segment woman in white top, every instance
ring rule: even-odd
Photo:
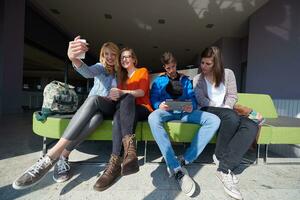
[[[221,123],[217,134],[218,134],[215,152],[213,156],[214,162],[218,165],[217,176],[224,185],[225,192],[235,199],[243,199],[237,185],[239,179],[231,172],[238,167],[244,155],[247,151],[255,138],[258,130],[258,125],[246,117],[239,116],[233,109],[233,107],[237,101],[237,95],[236,82],[234,74],[230,69],[224,69],[221,58],[221,53],[218,47],[209,47],[204,50],[201,55],[201,67],[202,73],[197,75],[193,80],[195,95],[198,103],[202,110],[215,114],[221,119]]]

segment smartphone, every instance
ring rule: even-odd
[[[81,59],[85,59],[85,53],[82,53],[80,54],[75,58]],[[84,43],[86,43],[86,40],[84,39],[80,39],[77,41],[80,41]]]

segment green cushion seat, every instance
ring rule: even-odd
[[[300,144],[300,120],[299,118],[295,118],[283,116],[279,116],[278,118],[274,119],[268,119],[266,120],[266,124],[272,128],[272,133],[270,141],[270,144]]]

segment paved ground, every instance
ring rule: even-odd
[[[200,157],[197,162],[188,167],[189,172],[197,184],[197,193],[191,198],[187,197],[179,191],[178,186],[173,178],[169,178],[164,163],[143,163],[143,154],[144,144],[139,144],[140,173],[120,178],[112,187],[103,192],[97,192],[92,189],[93,185],[97,179],[97,173],[104,168],[104,164],[96,164],[92,162],[106,162],[109,157],[111,146],[109,142],[95,142],[91,141],[83,143],[72,155],[70,159],[74,161],[87,161],[91,164],[86,164],[74,163],[72,166],[74,176],[71,180],[65,183],[57,184],[52,179],[52,171],[37,185],[29,189],[17,191],[12,188],[11,184],[16,177],[22,173],[25,169],[36,161],[41,154],[41,138],[33,134],[31,130],[31,113],[7,116],[0,119],[0,133],[2,137],[0,141],[0,200],[9,199],[81,199],[125,199],[129,200],[142,199],[201,199],[205,200],[218,199],[231,199],[223,191],[222,186],[215,176],[216,166],[212,164],[211,156],[213,151],[214,146],[210,145]],[[240,187],[245,200],[288,199],[300,199],[300,165],[296,164],[280,164],[264,165],[260,159],[260,165],[241,165],[237,171],[240,181]],[[148,147],[149,156],[148,157],[149,161],[162,161],[156,144],[150,144]],[[245,159],[246,162],[254,159],[254,152],[249,151]],[[183,150],[183,145],[176,145],[175,148],[179,155]],[[274,158],[274,160],[279,162],[286,159],[280,158]]]

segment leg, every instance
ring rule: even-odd
[[[63,136],[58,142],[48,153],[48,154],[39,159],[38,162],[33,165],[21,175],[18,179],[13,182],[13,187],[17,189],[21,189],[29,187],[35,184],[43,178],[47,173],[54,165],[65,148],[71,141],[78,137],[81,131],[90,120],[95,113],[100,110],[100,112],[105,113],[110,113],[115,109],[115,104],[111,101],[105,98],[97,96],[90,96],[75,114],[71,120],[68,126],[65,131]]]
[[[189,163],[193,162],[197,158],[214,135],[218,129],[220,124],[220,120],[216,115],[206,112],[198,110],[195,110],[191,113],[185,113],[181,119],[184,122],[188,122],[202,125],[202,126],[198,131],[194,137],[189,148],[187,150],[184,155],[184,159]]]
[[[116,106],[116,111],[114,115],[113,122],[114,120],[113,127],[113,131],[112,129],[113,135],[113,141],[112,139],[113,145],[113,154],[120,156],[122,144],[122,139],[125,135],[134,133],[135,117],[136,110],[135,103],[135,98],[131,95],[123,95],[118,102]]]
[[[42,144],[43,148],[42,151],[42,155],[45,156],[47,152],[47,138],[45,137],[43,137],[43,146]]]
[[[240,121],[240,125],[236,133],[228,145],[228,148],[224,155],[223,160],[220,161],[219,169],[218,170],[224,171],[228,171],[229,168],[232,172],[239,165],[244,155],[247,151],[251,145],[255,138],[258,131],[258,126],[256,123],[249,119],[245,117],[241,117]]]
[[[96,113],[100,111],[102,113],[110,113],[114,111],[115,106],[113,102],[102,97],[98,96],[93,96],[89,97],[75,114],[69,123],[62,137],[55,146],[51,149],[49,151],[47,155],[54,159],[58,158],[61,154],[67,145],[68,145],[80,135],[82,130],[89,124],[91,119],[95,114]]]
[[[120,122],[122,137],[129,134],[133,134],[135,130],[136,120],[137,122],[136,114],[136,110],[135,97],[131,95],[124,95],[124,96],[120,101],[119,107],[120,113]]]
[[[81,130],[88,124],[93,116],[98,112],[102,113],[104,115],[112,115],[113,112],[114,114],[115,106],[115,102],[112,101],[106,98],[98,96],[93,96],[89,97],[75,114],[71,120],[62,137],[71,140],[73,140],[78,137],[79,134],[81,134]]]
[[[123,164],[121,169],[121,157],[120,157],[122,145],[122,137],[123,137],[122,133],[124,133],[132,135],[134,132],[135,105],[135,98],[131,95],[123,95],[119,101],[116,107],[117,109],[114,115],[113,122],[114,120],[113,127],[113,148],[111,157],[109,163],[103,173],[97,181],[94,187],[95,190],[102,191],[106,189],[111,186],[114,182],[121,174],[126,175],[137,172],[139,168],[136,155],[129,163],[125,163],[127,156],[126,149],[128,146],[124,145],[124,159]],[[125,118],[128,117],[128,119]]]
[[[177,181],[179,186],[184,193],[188,196],[192,196],[194,193],[196,188],[194,180],[190,177],[187,171],[184,167],[180,165],[179,161],[177,160],[168,135],[163,126],[163,123],[171,120],[176,119],[177,120],[181,118],[181,113],[175,113],[166,111],[159,109],[157,109],[149,115],[148,120],[152,133],[154,137],[166,162],[168,171],[170,176],[174,173],[175,180]]]
[[[135,173],[140,170],[139,169],[138,160],[136,152],[136,147],[135,134],[136,122],[140,119],[144,118],[144,119],[148,117],[149,113],[148,109],[145,107],[141,105],[136,105],[135,102],[135,98],[131,95],[127,95],[121,100],[119,109],[120,113],[119,117],[122,136],[122,141],[124,149],[124,155],[122,167],[122,175],[128,175],[134,173]]]
[[[166,131],[163,126],[163,123],[174,119],[179,119],[180,117],[173,113],[159,109],[157,109],[150,114],[148,118],[149,126],[150,124],[151,131],[155,140],[158,145],[161,152],[167,164],[172,171],[176,168],[180,167],[180,165],[178,161],[175,156],[174,150],[173,149],[168,135]]]
[[[113,123],[112,134],[113,132],[112,139],[112,153],[115,155],[120,156],[121,152],[122,144],[122,135],[121,130],[120,115],[120,111],[118,108],[115,113],[113,119]]]
[[[82,130],[79,136],[68,145],[65,149],[63,153],[64,158],[65,157],[68,157],[68,155],[73,149],[77,146],[84,141],[84,139],[90,135],[90,134],[94,132],[97,127],[103,122],[103,116],[100,112],[98,113],[97,113],[91,118],[89,122]],[[68,152],[69,152],[68,154],[67,153]]]
[[[68,159],[69,155],[74,148],[82,142],[83,142],[85,138],[89,135],[94,132],[98,125],[102,123],[103,119],[103,116],[101,112],[97,112],[88,122],[77,137],[68,144],[61,154],[60,158],[59,159],[54,168],[53,177],[54,180],[59,183],[64,182],[68,180],[72,177],[72,171]]]
[[[201,109],[216,115],[220,118],[221,121],[220,126],[217,132],[218,137],[217,138],[216,146],[215,150],[215,154],[218,159],[218,160],[222,160],[223,156],[223,153],[227,150],[228,146],[228,144],[234,136],[239,126],[240,122],[240,118],[236,113],[236,112],[230,109],[225,108],[211,107],[204,107],[206,108]]]

